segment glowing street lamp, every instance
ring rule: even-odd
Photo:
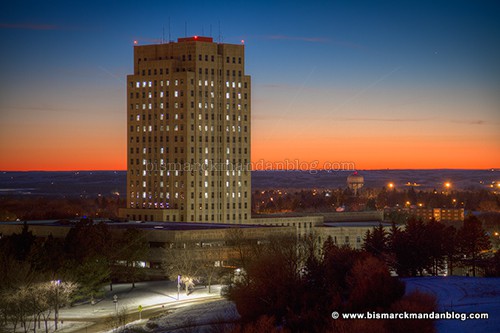
[[[394,183],[390,182],[388,185],[389,188],[392,189],[394,188]]]
[[[449,189],[451,187],[451,183],[449,182],[445,182],[444,185],[446,189]]]
[[[51,282],[55,287],[56,294],[55,305],[55,311],[54,318],[55,327],[56,331],[58,327],[59,311],[59,287],[61,283],[61,281],[59,280],[51,281]]]

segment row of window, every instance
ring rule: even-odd
[[[130,88],[146,88],[158,87],[158,82],[160,83],[160,87],[165,87],[163,86],[170,87],[170,80],[152,80],[154,81],[148,80],[150,81],[134,81],[129,81]],[[225,86],[228,88],[242,88],[242,81],[225,81]],[[211,81],[205,80],[204,81],[200,79],[198,82],[198,86],[204,86],[208,87],[209,86],[214,87],[214,82],[212,79]],[[184,85],[184,80],[182,79],[173,79],[173,85],[175,86]],[[248,87],[248,83],[244,81],[243,86],[245,89]],[[190,84],[194,86],[194,79],[190,79]]]
[[[162,114],[164,113],[159,114],[159,118],[157,113],[152,114],[148,113],[148,114],[143,113],[141,114],[130,114],[130,121],[144,121],[149,120],[147,121],[152,121],[153,115],[155,121],[160,120],[160,121],[169,119],[169,113]],[[226,122],[231,120],[241,122],[241,120],[248,121],[248,117],[246,114],[242,116],[239,114],[231,114],[233,115],[226,114],[225,118]],[[198,113],[198,120],[206,120],[206,121],[210,120],[215,121],[215,113],[208,114],[210,113],[204,113],[206,114]],[[179,114],[175,113],[173,118],[176,120],[180,119],[184,119],[184,114],[182,113]],[[224,119],[223,115],[219,114],[218,119],[220,120]],[[194,113],[191,114],[192,120],[194,119]]]
[[[155,220],[153,215],[149,215],[145,214],[146,215],[139,214],[137,215],[133,214],[131,215],[127,215],[127,217],[133,219],[131,220],[135,220],[154,221]],[[215,220],[214,215],[213,213],[211,216],[211,220],[208,219],[208,215],[205,215],[205,221],[218,222],[222,221],[222,214],[218,215],[218,220]],[[172,214],[172,221],[176,223],[176,216]],[[194,215],[191,215],[191,222],[196,222]],[[199,220],[197,221],[203,221],[201,213],[199,216]],[[180,222],[184,221],[183,215],[180,216]],[[233,214],[233,221],[236,221],[236,214]],[[132,207],[132,203],[129,208],[139,208],[141,207],[136,206]],[[230,214],[227,214],[227,220],[230,220]],[[245,221],[247,219],[247,215],[245,212],[244,217]],[[238,217],[240,221],[241,219],[241,214],[238,214]],[[169,221],[171,216],[167,216],[167,221]]]
[[[183,176],[184,172],[182,170],[182,166],[178,166],[181,170],[176,170],[171,173],[169,168],[165,165],[164,171],[162,168],[155,165],[142,170],[140,173],[140,169],[132,169],[132,168],[128,171],[131,176],[141,176],[145,177],[147,176],[162,177],[166,176],[167,177],[173,176],[178,177],[180,171],[180,175]],[[218,174],[218,176],[223,176],[222,172],[226,171],[225,172],[227,177],[241,177],[243,173],[243,175],[248,176],[248,168],[244,168],[243,166],[239,166],[238,170],[233,169],[231,170],[223,170],[211,171],[199,169],[197,172],[200,176],[204,175],[206,177],[210,176],[215,177],[216,171]],[[195,176],[195,170],[190,171],[191,176]],[[133,182],[131,179],[130,184],[133,188]],[[137,186],[139,185],[139,181],[136,181]],[[245,180],[245,186],[247,185]],[[152,170],[148,170],[151,168]]]
[[[165,68],[165,72],[162,68],[158,69],[160,70],[155,69],[151,70],[152,69],[142,69],[140,72],[142,77],[154,75],[158,75],[159,71],[159,75],[163,75],[163,71],[167,76],[171,72],[169,68]],[[238,73],[238,77],[242,78],[242,72],[241,70],[235,71],[237,70],[232,70],[226,69],[226,75],[229,79],[232,73],[232,77],[236,77],[236,73]],[[194,72],[193,68],[181,67],[183,68],[176,67],[175,70],[176,73],[183,72]],[[220,69],[218,71],[218,76],[222,76],[223,71],[224,70]],[[208,68],[206,68],[205,71],[205,75],[208,75]],[[202,71],[200,67],[199,70],[199,75],[202,75]],[[212,68],[211,75],[215,75],[215,73]]]
[[[136,146],[135,151],[133,147],[129,149],[131,155],[137,154],[150,155],[151,152],[148,153],[144,147],[142,152],[138,151],[140,150]],[[210,153],[208,147],[205,147],[204,152],[202,147],[199,147],[198,152],[200,154],[215,154],[215,148],[211,146]],[[235,146],[232,149],[232,154],[243,154],[241,153],[247,154],[249,149],[239,147],[237,151]],[[175,154],[179,153],[184,154],[184,147],[180,147],[174,146],[174,152]],[[160,154],[169,154],[169,147],[164,147],[166,148],[160,147]],[[231,148],[226,147],[226,153],[228,156],[231,152]],[[191,154],[195,154],[195,147],[190,147]]]
[[[163,58],[164,57],[159,57],[159,61],[160,60],[166,59],[165,60],[171,59],[171,60],[175,59],[185,61],[192,61],[196,58],[191,54],[186,54],[188,55],[182,54],[184,55],[176,57],[172,56]],[[215,62],[215,56],[206,54],[205,55],[199,54],[198,55],[198,61],[207,61]],[[242,58],[240,57],[231,57],[227,56],[226,59],[226,63],[238,64],[242,64]],[[148,61],[146,57],[142,58],[137,58],[138,62],[144,61]],[[162,69],[160,69],[160,74],[163,74]],[[154,72],[155,76],[157,74],[156,69]],[[151,72],[149,72],[149,75],[151,75]]]

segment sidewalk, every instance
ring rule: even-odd
[[[106,320],[116,314],[116,311],[126,310],[128,318],[135,317],[139,318],[139,306],[142,306],[142,314],[143,322],[147,321],[145,318],[167,309],[179,306],[186,306],[194,302],[211,299],[216,300],[221,298],[220,293],[222,285],[213,285],[209,294],[207,288],[202,285],[196,286],[194,290],[187,296],[185,290],[181,289],[178,298],[177,281],[154,281],[150,282],[139,282],[135,284],[136,288],[132,288],[132,283],[113,285],[113,290],[111,291],[109,286],[105,286],[106,292],[104,298],[91,305],[90,303],[61,308],[59,311],[59,326],[57,332],[65,333],[70,332],[94,332],[97,327],[101,327]],[[52,314],[52,318],[49,322],[50,328],[49,332],[54,332],[54,318]],[[113,295],[116,295],[118,301],[116,305],[113,301]]]

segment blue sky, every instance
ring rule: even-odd
[[[330,161],[352,161],[360,168],[483,168],[500,166],[500,19],[500,3],[496,1],[273,1],[269,2],[229,1],[14,1],[0,4],[0,34],[2,42],[0,89],[0,153],[11,158],[3,159],[0,169],[125,169],[125,105],[126,99],[125,76],[132,72],[133,40],[143,44],[160,42],[163,36],[174,40],[185,35],[212,35],[216,42],[219,38],[219,23],[223,43],[239,43],[243,38],[246,46],[246,72],[252,76],[252,160],[291,159]]]

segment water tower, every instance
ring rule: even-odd
[[[358,191],[358,190],[362,188],[364,185],[364,177],[361,175],[356,171],[355,172],[347,177],[347,182],[348,188],[352,190],[353,191],[356,196]]]

